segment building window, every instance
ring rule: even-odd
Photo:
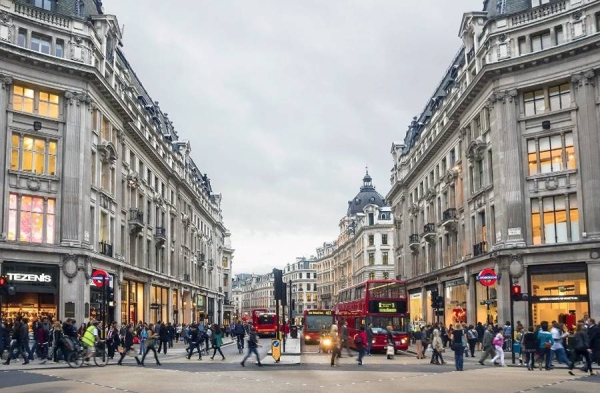
[[[564,43],[564,35],[563,28],[562,26],[558,26],[556,27],[555,28],[555,36],[556,44],[559,45]]]
[[[556,135],[540,138],[537,141],[533,139],[528,140],[528,158],[529,174],[534,175],[540,173],[550,173],[568,169],[576,169],[575,153],[573,143],[573,135],[571,131],[562,135]]]
[[[578,206],[576,194],[570,194],[567,196],[543,197],[540,204],[540,199],[532,199],[531,206],[532,237],[533,237],[533,245],[563,243],[569,241],[569,227],[571,234],[571,241],[580,241],[579,231]]]
[[[557,110],[562,109],[569,108],[571,104],[570,85],[567,83],[562,85],[554,86],[549,88],[549,96],[550,110]]]
[[[9,196],[9,218],[8,241],[17,241],[35,243],[54,243],[55,213],[55,199],[48,199],[46,204],[43,197],[38,197],[11,193]]]
[[[551,38],[550,34],[547,30],[546,32],[531,36],[531,42],[532,52],[535,52],[550,48],[551,44]]]
[[[39,52],[46,54],[50,54],[51,50],[51,39],[48,37],[33,33],[31,37],[30,49]]]
[[[18,30],[17,45],[22,47],[26,47],[27,39],[27,31],[24,29],[19,28],[21,29]]]
[[[17,85],[13,85],[13,109],[19,111],[30,113],[35,113],[34,108],[36,99],[38,100],[39,106],[38,114],[42,116],[57,118],[59,117],[59,99],[58,95],[53,94],[41,91],[37,91]]]
[[[382,234],[382,245],[387,245],[388,243],[388,235],[386,234]]]
[[[387,272],[383,272],[383,278],[385,279],[389,279],[389,272],[385,271]]]
[[[374,235],[368,235],[368,244],[369,246],[373,246],[374,244]]]
[[[532,7],[540,6],[546,4],[547,4],[551,1],[549,0],[532,0]]]
[[[520,37],[518,38],[518,42],[519,54],[521,55],[528,54],[527,45],[526,37]]]
[[[22,137],[18,133],[13,133],[11,141],[11,169],[39,174],[56,175],[56,161],[57,141],[48,141],[26,136]]]
[[[382,259],[383,265],[388,265],[389,260],[388,253],[389,252],[383,252],[382,255]]]
[[[51,0],[34,0],[34,3],[35,7],[41,8],[45,10],[50,11],[52,10],[52,5],[53,1]]]
[[[368,262],[370,266],[373,266],[375,261],[375,254],[373,253],[369,253],[368,256]]]
[[[375,274],[374,272],[370,272],[369,275],[369,280],[374,280],[375,278]]]
[[[64,41],[60,39],[57,39],[56,41],[55,52],[55,56],[60,58],[64,57]]]
[[[545,109],[545,101],[544,90],[537,90],[533,91],[524,93],[525,116],[530,116],[532,115],[544,113]]]

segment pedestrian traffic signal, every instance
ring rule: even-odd
[[[440,310],[443,309],[444,309],[444,297],[442,296],[437,296],[436,301],[436,308]]]
[[[524,298],[523,297],[521,290],[521,286],[517,284],[513,284],[511,288],[512,297],[513,301],[520,301]]]
[[[436,291],[432,291],[431,294],[431,306],[433,309],[437,308],[437,304],[438,292]]]
[[[15,287],[10,285],[9,285],[8,281],[5,276],[0,276],[0,296],[8,295],[13,296],[16,292]]]

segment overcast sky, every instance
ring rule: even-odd
[[[463,12],[482,10],[482,0],[362,0],[287,0],[139,1],[105,0],[104,13],[116,15],[124,30],[124,52],[151,96],[172,119],[180,138],[191,140],[193,158],[202,171],[209,174],[214,191],[223,194],[223,212],[225,223],[232,234],[235,273],[248,272],[263,273],[294,261],[296,256],[314,256],[316,247],[337,237],[339,220],[344,216],[348,202],[358,193],[367,164],[377,190],[384,196],[390,190],[391,147],[392,141],[402,141],[409,122],[422,110],[461,44],[458,33]]]

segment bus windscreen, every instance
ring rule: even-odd
[[[405,284],[399,283],[369,283],[368,293],[369,295],[369,299],[406,299],[406,288]]]
[[[305,323],[307,332],[322,332],[324,331],[328,333],[331,328],[332,324],[332,315],[307,315]]]
[[[261,325],[270,325],[274,324],[274,317],[271,315],[259,315],[257,319],[258,324]]]

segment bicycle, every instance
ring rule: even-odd
[[[103,367],[107,365],[109,357],[108,356],[107,346],[105,341],[101,340],[96,343],[95,347],[95,351],[93,355],[93,359],[96,366],[101,367]]]

